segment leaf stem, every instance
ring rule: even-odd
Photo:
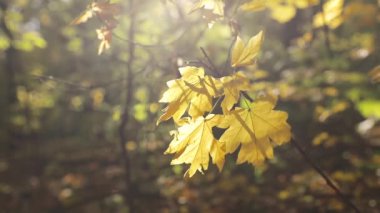
[[[241,91],[241,94],[247,99],[251,102],[252,102],[255,100],[251,97],[250,97],[248,93],[244,91]]]
[[[207,115],[211,114],[215,112],[217,106],[221,104],[220,103],[223,98],[223,96],[220,96],[217,100],[213,106],[212,110],[207,114]]]

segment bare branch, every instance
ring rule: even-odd
[[[333,182],[328,175],[324,173],[320,167],[312,160],[297,141],[293,135],[292,137],[292,143],[296,148],[302,156],[313,169],[326,181],[326,183],[330,188],[334,190],[336,194],[346,205],[351,207],[356,212],[360,212],[360,211],[356,205],[348,198],[344,195],[341,191]]]
[[[135,43],[128,43],[128,49],[129,57],[127,63],[126,71],[126,75],[127,81],[125,87],[126,93],[121,120],[119,127],[120,146],[121,152],[121,156],[124,166],[125,172],[124,170],[125,176],[126,192],[124,197],[129,207],[129,212],[134,213],[135,209],[133,199],[133,195],[131,175],[131,169],[130,154],[126,148],[126,144],[129,138],[126,133],[127,127],[130,121],[131,116],[128,110],[131,108],[133,96],[133,91],[134,87],[133,82],[134,82],[133,67],[135,59]],[[129,3],[130,23],[128,33],[128,38],[133,41],[135,37],[136,25],[136,13],[134,4],[134,0],[129,0],[128,3]]]

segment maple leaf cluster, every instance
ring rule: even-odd
[[[90,18],[97,17],[101,22],[101,26],[96,30],[97,36],[100,42],[98,49],[99,56],[104,50],[109,49],[111,44],[112,38],[112,31],[117,27],[118,23],[117,19],[115,17],[121,14],[122,8],[120,4],[115,3],[111,3],[107,1],[105,2],[94,2],[88,5],[86,10],[79,16],[73,20],[71,24],[75,25],[87,22]]]
[[[296,14],[298,9],[303,9],[320,4],[320,0],[257,0],[251,0],[241,5],[241,9],[245,11],[259,11],[267,9],[270,11],[270,16],[275,20],[281,23],[285,23],[289,21],[294,18]],[[323,5],[322,11],[318,12],[313,19],[313,25],[316,29],[325,25],[332,29],[334,29],[341,25],[343,21],[343,10],[344,0],[327,0]]]
[[[173,138],[165,154],[175,154],[171,164],[191,164],[186,174],[190,178],[197,172],[207,171],[211,155],[212,162],[222,171],[226,154],[235,152],[240,147],[237,162],[238,164],[246,162],[256,165],[263,163],[265,159],[273,158],[273,148],[289,141],[291,137],[290,127],[287,121],[287,112],[273,110],[277,102],[272,98],[261,98],[251,101],[241,96],[242,92],[249,92],[251,85],[250,81],[242,71],[235,72],[230,75],[218,78],[205,74],[204,67],[187,67],[179,68],[181,78],[167,82],[168,89],[164,92],[160,102],[169,104],[164,110],[164,114],[158,119],[157,124],[172,118],[179,128],[171,132]],[[237,70],[242,67],[253,64],[259,52],[264,33],[260,32],[245,45],[240,37],[237,38],[231,52],[231,66]],[[215,137],[215,127],[222,129],[223,133],[219,138]],[[215,113],[217,107],[221,108],[222,113]],[[246,102],[245,107],[240,106],[242,101]]]

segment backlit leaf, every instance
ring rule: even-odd
[[[110,46],[112,39],[112,31],[106,28],[101,28],[103,29],[98,29],[96,30],[98,37],[99,40],[101,40],[101,43],[99,44],[98,51],[98,55],[101,55],[103,51],[110,48]]]
[[[237,72],[231,76],[227,76],[220,79],[223,85],[224,94],[224,98],[221,104],[224,114],[227,114],[229,110],[231,110],[234,105],[238,102],[240,95],[240,91],[244,91],[249,89],[249,81],[248,79],[243,72]]]
[[[167,84],[169,88],[163,95],[159,102],[164,103],[170,103],[165,110],[165,112],[159,119],[157,123],[167,120],[173,117],[174,121],[179,121],[180,117],[184,114],[187,108],[189,108],[188,114],[194,118],[201,116],[206,112],[211,111],[212,107],[212,98],[216,95],[217,91],[220,86],[220,82],[216,79],[210,76],[204,75],[204,68],[190,67],[184,67],[179,70],[181,74],[182,78],[169,81]]]
[[[179,128],[177,132],[174,133],[174,138],[171,142],[168,149],[165,152],[165,154],[172,154],[176,153],[176,155],[170,164],[174,165],[186,163],[187,164],[191,164],[186,174],[191,177],[198,171],[202,172],[208,169],[209,159],[211,155],[213,163],[217,165],[220,171],[223,168],[225,155],[224,148],[222,144],[215,139],[212,132],[212,128],[221,122],[222,116],[210,114],[207,118],[199,117],[189,121]]]
[[[370,71],[369,74],[370,77],[373,82],[380,82],[380,65],[377,66]]]
[[[223,16],[224,14],[224,4],[223,0],[198,0],[200,1],[195,4],[194,5],[191,11],[191,12],[195,10],[203,8],[203,9],[212,11],[215,15]]]
[[[287,122],[287,113],[273,110],[274,104],[267,101],[258,101],[250,104],[250,109],[246,109],[238,108],[232,111],[230,115],[226,116],[221,126],[229,125],[229,128],[224,133],[219,140],[221,142],[226,145],[226,153],[232,153],[239,147],[240,143],[242,146],[239,153],[237,163],[241,163],[248,162],[254,165],[260,164],[267,158],[273,158],[273,147],[287,142],[291,139],[290,127]]]
[[[259,11],[265,9],[269,9],[271,13],[271,17],[275,20],[281,23],[284,23],[289,21],[295,17],[297,9],[304,9],[311,6],[318,4],[318,0],[251,0],[241,6],[241,9],[247,11],[252,11],[254,12]]]
[[[296,7],[295,7],[291,5],[277,5],[276,7],[272,7],[271,10],[271,16],[272,18],[280,23],[285,23],[289,21],[295,16],[296,12]]]
[[[263,39],[263,33],[261,30],[257,35],[253,36],[249,41],[246,46],[244,44],[240,37],[237,37],[233,48],[232,51],[231,66],[234,67],[244,66],[249,65],[254,63],[253,59],[254,60],[258,54],[260,50]]]
[[[314,16],[313,25],[317,28],[326,25],[330,28],[333,29],[337,28],[343,21],[343,10],[344,0],[328,0],[323,6],[323,13],[319,13]]]
[[[83,13],[76,18],[69,24],[74,25],[75,25],[87,22],[88,20],[94,16],[94,12],[90,9],[91,10],[87,10],[83,12],[81,12]]]
[[[113,18],[113,16],[115,16],[120,15],[122,11],[121,6],[120,4],[105,2],[92,2],[85,11],[71,22],[71,24],[75,24],[73,25],[84,23],[88,21],[88,20],[96,15],[104,21],[107,19]]]
[[[241,9],[247,11],[259,11],[265,9],[266,7],[267,0],[251,0],[251,1],[246,3],[241,6]]]

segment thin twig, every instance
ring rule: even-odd
[[[178,36],[171,40],[166,42],[167,43],[159,44],[161,43],[153,44],[145,44],[128,39],[121,36],[114,32],[113,31],[113,36],[121,41],[122,41],[134,44],[135,46],[139,46],[145,48],[151,48],[164,47],[173,44],[175,42],[184,35],[185,35],[186,31],[187,30],[183,30],[182,32],[178,34]]]
[[[58,78],[55,77],[50,75],[46,76],[44,75],[30,74],[32,77],[40,81],[53,81],[61,84],[64,85],[72,87],[75,87],[82,90],[88,90],[94,87],[91,86],[86,86],[82,85],[79,83],[73,82]]]
[[[207,60],[211,67],[213,72],[219,76],[216,77],[220,77],[222,76],[220,72],[219,72],[217,68],[211,59],[208,55],[206,51],[205,51],[203,47],[200,47],[201,50],[203,54]]]
[[[127,202],[129,207],[129,212],[133,213],[135,212],[135,208],[133,200],[133,193],[131,175],[131,167],[130,154],[126,148],[126,144],[129,138],[126,133],[127,125],[129,124],[131,116],[129,110],[131,107],[133,99],[133,92],[134,84],[133,86],[134,79],[133,70],[133,66],[135,58],[135,43],[128,43],[128,49],[129,57],[127,63],[126,73],[127,81],[125,87],[126,92],[125,101],[123,108],[123,111],[119,128],[120,145],[121,151],[121,156],[124,166],[126,190],[125,198],[125,202]],[[129,3],[130,23],[128,31],[128,35],[129,39],[133,41],[135,36],[136,24],[136,13],[134,5],[134,0],[129,0],[128,3]]]
[[[354,212],[360,212],[360,211],[356,205],[348,198],[344,195],[341,191],[333,182],[322,170],[309,156],[297,141],[293,135],[292,138],[292,143],[296,148],[302,156],[313,169],[325,180],[327,185],[334,190],[337,196],[342,199],[343,202],[350,207],[356,211]]]
[[[331,58],[333,55],[333,53],[331,48],[331,44],[329,36],[329,27],[328,27],[325,15],[325,12],[323,7],[324,5],[324,0],[321,0],[319,4],[319,9],[322,16],[323,26],[323,31],[325,40],[325,44],[329,55]]]
[[[87,86],[81,84],[77,82],[74,82],[59,78],[55,77],[51,75],[44,75],[30,74],[30,76],[40,81],[53,81],[60,84],[72,87],[75,87],[81,90],[89,90],[101,87],[107,87],[123,83],[128,80],[128,77],[120,78],[99,83]],[[146,70],[148,66],[148,63],[147,65],[138,71],[137,72],[136,76],[142,74],[144,70]]]
[[[247,99],[251,102],[255,101],[254,100],[253,98],[249,96],[247,92],[243,91],[241,91],[241,94]]]
[[[234,35],[234,39],[232,39],[231,43],[228,49],[228,54],[225,62],[224,69],[225,72],[228,73],[227,71],[230,70],[231,66],[230,66],[232,51],[232,49],[235,43],[237,36],[238,35]]]

